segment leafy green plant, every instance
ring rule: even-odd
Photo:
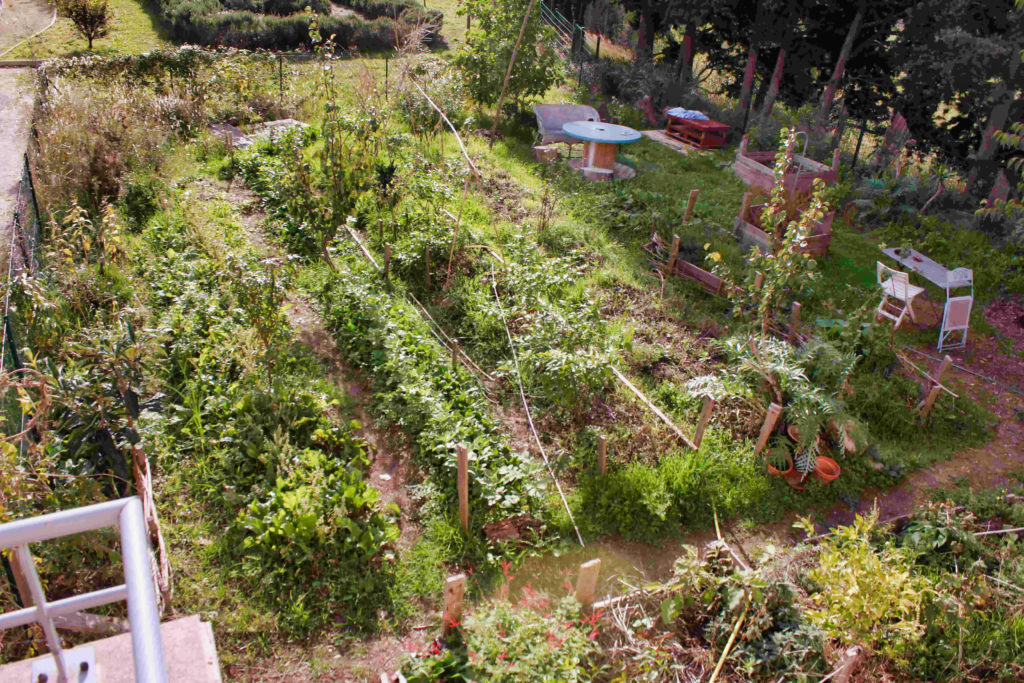
[[[887,540],[877,547],[872,543],[872,534],[877,530],[877,510],[866,516],[857,515],[853,525],[837,528],[834,534],[823,540],[817,566],[807,576],[822,588],[810,597],[815,609],[807,610],[807,617],[831,636],[849,644],[861,644],[872,648],[899,662],[906,663],[916,641],[924,634],[923,608],[934,591],[927,579],[912,572],[916,553]]]
[[[265,258],[258,261],[254,259],[234,260],[231,265],[233,291],[236,301],[243,311],[248,323],[256,332],[263,349],[263,359],[266,365],[269,380],[272,385],[276,351],[287,338],[284,305],[288,292],[290,275],[290,264],[283,258]]]
[[[418,682],[437,680],[484,680],[502,682],[529,680],[591,681],[590,659],[597,650],[595,640],[598,635],[597,618],[584,616],[578,603],[572,595],[555,602],[527,588],[518,604],[499,601],[483,605],[467,616],[451,646],[442,651],[437,645],[424,657],[411,660],[403,669],[408,680]]]

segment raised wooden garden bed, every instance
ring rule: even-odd
[[[773,185],[773,168],[775,161],[776,151],[764,151],[760,152],[747,150],[748,137],[745,135],[742,139],[734,165],[734,170],[741,180],[748,185],[770,191]],[[786,189],[791,192],[808,193],[812,190],[814,179],[821,178],[826,184],[836,182],[838,171],[839,149],[833,155],[832,166],[830,167],[807,157],[803,154],[794,154],[794,162],[798,170],[786,174]]]
[[[760,204],[747,207],[745,203],[741,213],[734,221],[734,234],[744,246],[759,246],[766,254],[774,249],[772,237],[762,229],[761,215],[765,206]],[[801,248],[800,251],[809,254],[816,259],[824,258],[828,251],[832,235],[832,223],[834,216],[834,212],[827,212],[822,220],[813,224],[811,234],[808,238],[806,247]]]
[[[658,234],[654,233],[649,243],[642,248],[656,258],[650,260],[653,268],[664,274],[670,274],[688,278],[699,284],[712,294],[724,294],[725,284],[722,278],[687,261],[679,256],[679,246],[677,241],[674,250],[665,243]],[[670,262],[674,262],[670,272]]]

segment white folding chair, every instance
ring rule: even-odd
[[[971,287],[971,295],[973,298],[973,273],[972,269],[960,267],[952,270],[947,273],[946,291],[947,296],[947,300],[950,298],[952,290],[962,287]]]
[[[949,348],[959,348],[965,346],[969,327],[969,319],[973,301],[973,296],[961,296],[947,299],[944,309],[943,318],[937,347],[939,351]],[[962,332],[960,340],[951,340],[950,336],[956,332]]]
[[[912,321],[916,322],[916,317],[912,305],[912,300],[923,292],[924,288],[909,284],[909,277],[908,273],[893,269],[880,262],[876,262],[876,275],[878,283],[883,292],[883,297],[877,309],[878,314],[894,321],[896,329],[900,325],[905,315],[909,312]]]

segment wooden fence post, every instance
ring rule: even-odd
[[[576,588],[576,598],[581,604],[584,610],[589,610],[594,602],[601,563],[601,559],[594,559],[580,564]]]
[[[468,448],[464,445],[460,443],[457,447],[457,485],[459,504],[461,525],[464,533],[468,534],[469,528],[469,510],[468,487]]]
[[[445,587],[445,602],[442,629],[445,634],[452,629],[453,625],[461,622],[463,607],[463,600],[465,592],[466,578],[465,574],[452,575],[446,580]]]
[[[754,284],[754,289],[760,291],[763,285],[764,275],[761,271],[756,271],[755,275]]]
[[[386,281],[390,283],[390,271],[391,249],[391,244],[387,243],[385,246],[385,255],[384,276]]]
[[[740,218],[746,222],[750,222],[749,217],[750,206],[752,199],[752,194],[748,192],[743,195],[740,213]]]
[[[606,437],[602,435],[598,437],[598,449],[597,466],[600,474],[605,474],[606,470],[606,453],[607,455],[606,446]]]
[[[795,301],[792,306],[790,327],[789,334],[789,343],[794,346],[798,346],[799,342],[800,312],[801,308],[801,304]]]
[[[769,408],[755,447],[754,456],[758,456],[765,447],[770,436],[775,427],[782,412],[782,407],[776,403],[772,403]]]
[[[943,376],[952,364],[953,360],[948,354],[943,359],[934,377],[934,381],[928,391],[924,400],[920,406],[920,418],[926,421],[942,389],[941,383]]]
[[[697,198],[700,190],[696,189],[691,190],[688,198],[684,220],[684,223],[688,223],[691,220]]]
[[[694,437],[694,444],[699,448],[702,438],[710,419],[713,410],[716,404],[716,400],[709,396],[704,397],[704,404],[699,418]]]
[[[456,369],[457,365],[457,339],[452,338],[451,343],[451,365],[453,373]]]
[[[676,260],[678,259],[680,244],[680,236],[674,233],[672,241],[668,260],[666,264],[666,273],[671,274],[674,272]]]

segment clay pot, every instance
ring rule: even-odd
[[[787,454],[786,458],[787,466],[783,471],[776,468],[767,462],[767,467],[769,474],[783,477],[787,484],[796,490],[801,491],[805,489],[802,483],[803,476],[800,472],[796,470],[792,456]]]
[[[788,476],[794,469],[794,462],[791,455],[786,455],[787,466],[782,470],[777,469],[769,462],[767,462],[767,468],[770,475],[777,476]]]
[[[826,456],[819,455],[816,460],[815,474],[823,484],[827,484],[834,480],[840,475],[841,469],[836,461]]]

